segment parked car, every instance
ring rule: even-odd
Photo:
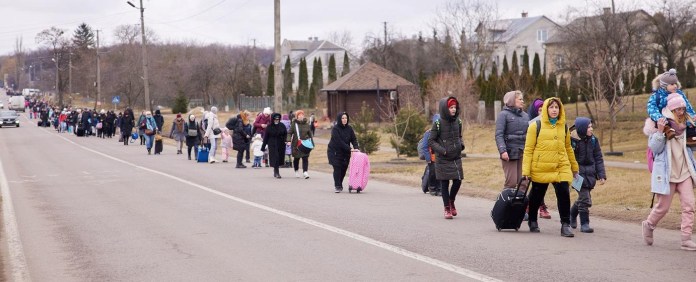
[[[4,111],[0,111],[0,128],[3,127],[11,126],[18,127],[20,126],[19,120],[19,116],[16,111],[8,110],[2,110]]]

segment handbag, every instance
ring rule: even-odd
[[[298,139],[297,144],[298,151],[299,151],[305,154],[309,154],[314,147],[313,141],[311,138],[307,139],[300,139],[300,136],[299,127],[297,123],[295,123],[296,130]]]
[[[103,124],[104,123],[101,122],[97,123],[96,128],[98,129],[102,129],[103,128]]]
[[[145,135],[150,136],[154,135],[156,133],[153,130],[149,129],[145,129],[144,131]]]
[[[188,129],[187,135],[191,137],[194,137],[198,135],[198,130],[196,129]]]
[[[215,135],[219,135],[221,133],[221,129],[220,128],[217,128],[213,129],[213,134]]]

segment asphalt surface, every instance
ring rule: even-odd
[[[282,179],[273,179],[271,169],[233,169],[234,163],[200,164],[175,154],[175,148],[166,146],[163,155],[147,155],[144,146],[119,144],[116,139],[81,138],[37,127],[25,118],[21,128],[0,128],[0,159],[12,199],[3,198],[3,209],[11,201],[16,218],[18,234],[26,267],[17,274],[17,249],[6,238],[7,221],[3,231],[5,278],[41,281],[225,281],[236,280],[277,281],[487,281],[693,281],[696,276],[696,253],[679,250],[679,232],[657,228],[655,246],[643,245],[640,223],[628,224],[593,218],[594,234],[577,233],[574,239],[559,236],[558,214],[551,220],[540,220],[541,233],[531,234],[524,224],[520,231],[497,232],[490,218],[491,200],[461,197],[456,201],[460,215],[453,220],[442,219],[442,199],[421,194],[418,189],[373,180],[362,194],[333,193],[331,175],[310,170],[310,179],[295,179],[290,169],[281,169]]]

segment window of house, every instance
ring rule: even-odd
[[[563,69],[564,67],[564,56],[562,55],[556,55],[555,58],[555,64],[557,69]]]
[[[537,41],[540,42],[546,42],[548,38],[548,31],[544,29],[541,29],[537,30]]]

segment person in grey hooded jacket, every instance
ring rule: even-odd
[[[503,170],[505,175],[505,188],[514,188],[521,175],[522,165],[522,153],[524,148],[529,118],[528,114],[523,111],[524,106],[523,93],[517,90],[508,92],[504,96],[504,101],[505,105],[499,114],[496,122],[495,139],[497,148],[499,152]]]

